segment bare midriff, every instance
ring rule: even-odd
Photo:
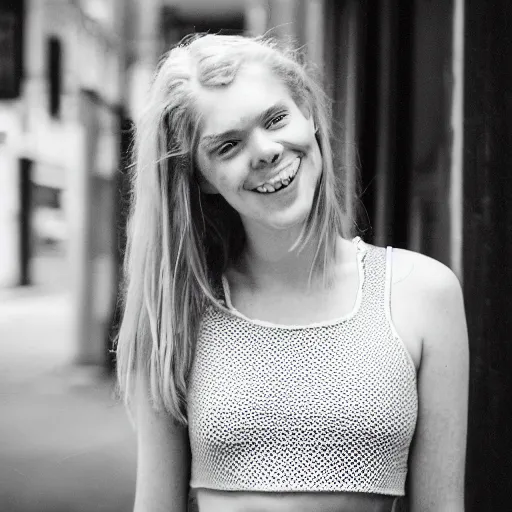
[[[289,492],[285,493],[267,492],[245,492],[219,491],[208,489],[201,488],[192,490],[200,512],[391,512],[395,497],[377,494],[337,492]]]

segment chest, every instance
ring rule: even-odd
[[[300,291],[286,290],[278,286],[267,286],[264,291],[237,285],[232,281],[234,285],[230,287],[225,280],[225,294],[230,298],[230,306],[249,319],[255,319],[282,325],[302,325],[335,320],[352,314],[360,297],[360,291],[361,278],[358,266],[354,265],[344,269],[334,285],[329,287],[317,289],[307,289]]]
[[[195,431],[209,432],[214,438],[210,442],[224,444],[238,444],[252,438],[255,432],[265,431],[276,438],[294,436],[303,440],[308,438],[333,443],[338,442],[343,432],[350,432],[354,435],[373,438],[386,438],[391,430],[410,427],[410,414],[415,412],[415,388],[414,377],[403,349],[394,343],[392,338],[383,342],[354,320],[319,328],[278,330],[254,325],[249,336],[238,328],[243,320],[236,319],[235,324],[211,323],[201,337],[204,343],[199,344],[192,375],[189,401],[191,405],[190,418]],[[210,429],[212,424],[221,428]],[[229,344],[221,340],[231,339]]]

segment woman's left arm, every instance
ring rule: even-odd
[[[413,443],[411,447],[408,491],[410,512],[462,512],[464,508],[464,481],[467,425],[469,356],[467,329],[462,291],[459,281],[450,269],[432,259],[420,257],[414,271],[421,288],[420,294],[423,313],[421,317],[422,347],[421,363],[418,375],[419,408],[417,425]]]

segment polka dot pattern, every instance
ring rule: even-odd
[[[289,327],[260,324],[212,306],[206,310],[202,323],[189,385],[188,412],[192,462],[191,486],[225,490],[268,491],[351,491],[397,495],[404,495],[409,446],[415,429],[418,405],[415,369],[402,341],[395,335],[386,315],[385,290],[386,251],[359,241],[361,300],[353,314],[337,321],[300,327]]]

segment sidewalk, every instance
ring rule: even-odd
[[[135,479],[135,436],[122,405],[114,397],[112,380],[97,373],[71,365],[72,354],[69,298],[65,292],[48,292],[37,288],[0,293],[0,512],[124,512],[132,510]]]

